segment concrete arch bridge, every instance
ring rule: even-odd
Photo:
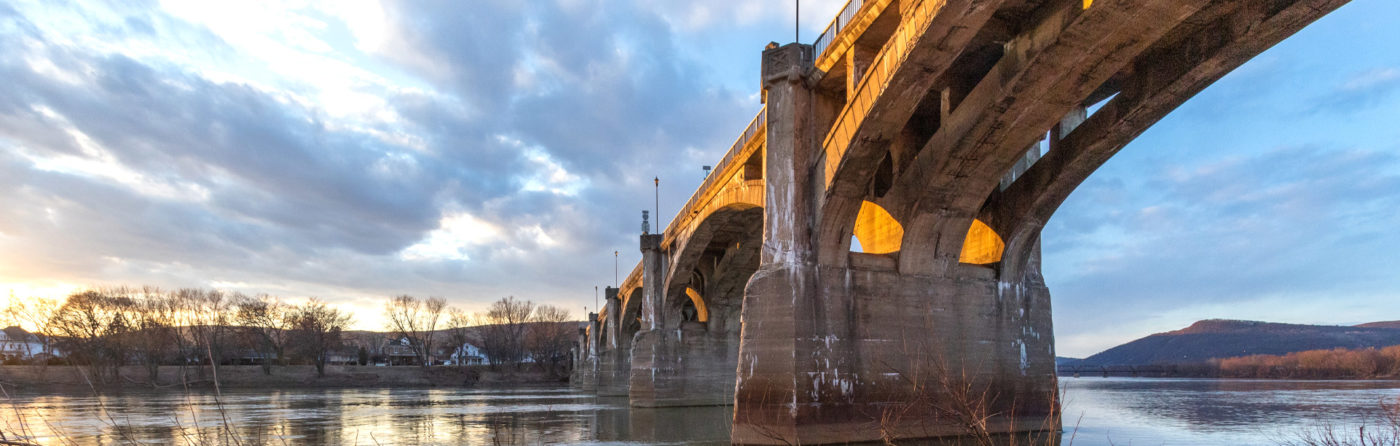
[[[762,53],[763,108],[664,231],[639,237],[643,260],[619,287],[607,289],[607,305],[581,336],[574,384],[602,395],[628,396],[634,406],[734,404],[733,442],[754,444],[831,443],[965,434],[965,419],[987,415],[991,431],[1058,429],[1050,294],[1040,274],[1039,235],[1045,222],[1076,187],[1127,143],[1189,98],[1254,56],[1347,2],[1336,0],[851,0],[815,44],[772,45]],[[967,400],[986,401],[986,407],[968,409]]]

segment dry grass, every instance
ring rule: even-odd
[[[1291,446],[1400,446],[1400,398],[1393,401],[1383,401],[1379,403],[1381,413],[1377,418],[1364,423],[1354,428],[1341,428],[1334,425],[1326,425],[1308,428],[1296,433],[1293,439],[1281,441],[1280,445]]]
[[[1024,406],[1013,400],[1007,405],[991,383],[976,379],[978,373],[962,368],[955,371],[949,368],[940,350],[918,338],[905,338],[904,356],[910,360],[909,370],[887,363],[886,368],[894,372],[906,388],[907,399],[884,410],[879,415],[878,423],[883,442],[888,445],[900,444],[901,438],[909,436],[908,421],[931,417],[956,428],[956,437],[946,439],[943,444],[989,446],[1027,446],[1073,444],[1074,432],[1063,438],[1059,391],[1049,391],[1046,414],[1039,426],[1029,429],[1014,424],[1018,417],[1015,408]],[[925,431],[924,437],[949,434],[942,431]],[[1007,420],[1011,424],[997,423],[996,420]]]

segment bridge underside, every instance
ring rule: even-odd
[[[765,108],[663,235],[642,236],[644,260],[581,339],[579,385],[605,394],[628,395],[636,407],[734,403],[733,442],[749,444],[816,444],[1059,429],[1050,294],[1040,274],[1039,231],[1069,193],[1127,143],[1189,98],[1236,67],[1334,9],[1347,0],[864,0],[847,26],[824,40],[821,55],[806,45],[773,46],[763,53],[762,77]]]

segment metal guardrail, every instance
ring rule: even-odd
[[[707,199],[709,194],[705,193],[722,177],[729,179],[724,173],[744,147],[765,123],[766,117],[766,107],[753,118],[743,132],[731,146],[724,156],[713,168],[711,172],[668,224],[663,233],[665,241],[671,240],[682,227],[689,222],[689,218],[702,199]],[[835,38],[853,19],[864,4],[864,0],[849,0],[814,43],[814,60],[819,59]]]
[[[710,189],[720,178],[729,179],[724,173],[735,158],[765,124],[766,118],[766,107],[758,112],[738,138],[734,142],[723,157],[713,168],[711,172],[669,223],[665,231],[663,238],[668,241],[675,236],[675,232],[681,230],[688,221],[691,214],[702,199],[708,198]]]
[[[863,0],[849,0],[843,8],[829,24],[823,32],[816,40],[813,44],[814,50],[814,60],[820,59],[821,56],[834,40],[835,36],[850,23],[863,4]]]
[[[828,160],[840,160],[848,148],[854,133],[863,121],[876,100],[883,94],[891,78],[907,58],[910,49],[927,29],[934,15],[941,9],[942,1],[920,1],[907,12],[904,20],[913,26],[900,26],[876,56],[874,61],[863,76],[855,94],[842,110],[823,141],[822,146]],[[838,164],[827,165],[826,180],[830,181]]]

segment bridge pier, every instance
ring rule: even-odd
[[[679,333],[674,334],[665,329],[665,319],[662,284],[665,273],[665,258],[660,249],[662,234],[643,234],[640,241],[640,247],[643,254],[642,274],[641,330],[635,335],[630,374],[630,404],[639,407],[653,407],[671,404],[678,394],[683,384],[679,371],[680,359],[674,342]]]
[[[668,305],[664,283],[668,267],[661,247],[662,235],[643,235],[640,242],[643,255],[643,295],[645,299],[642,303],[643,330],[637,333],[632,356],[630,390],[630,404],[635,407],[711,406],[732,404],[736,351],[731,349],[727,337],[711,335],[706,324],[682,319],[675,305]]]
[[[593,392],[597,390],[598,378],[598,336],[600,327],[597,319],[597,313],[589,312],[587,320],[589,324],[587,328],[580,328],[579,351],[576,356],[575,365],[570,380],[572,386],[583,391]]]
[[[631,354],[631,339],[623,336],[622,323],[622,303],[618,296],[618,288],[608,287],[605,291],[606,303],[605,312],[606,319],[604,323],[603,334],[605,344],[599,354],[597,360],[596,389],[598,396],[628,396]]]
[[[1058,429],[1053,353],[1048,290],[1039,277],[1039,256],[1026,256],[1027,267],[1006,269],[958,263],[933,271],[899,271],[898,254],[850,254],[845,265],[820,264],[816,250],[847,248],[817,245],[813,229],[821,220],[814,198],[820,189],[812,169],[821,153],[812,104],[814,94],[801,79],[810,48],[791,44],[764,52],[763,75],[768,114],[764,174],[767,186],[761,264],[745,289],[732,441],[744,444],[812,444],[965,435],[967,422],[988,417],[988,431],[1001,432]],[[937,240],[904,249],[938,249]]]
[[[857,380],[851,362],[848,316],[849,301],[819,293],[812,243],[813,187],[810,171],[818,135],[812,111],[816,94],[804,82],[805,68],[811,64],[811,46],[791,44],[763,52],[762,79],[767,111],[767,140],[764,154],[765,204],[760,265],[745,288],[732,439],[735,443],[809,443],[837,437],[826,429],[841,429],[842,420],[851,420]]]

